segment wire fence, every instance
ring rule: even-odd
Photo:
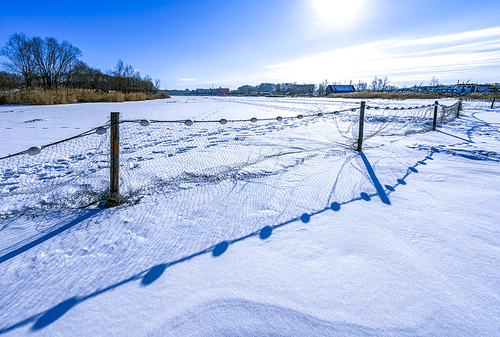
[[[143,195],[159,192],[166,193],[230,179],[237,180],[256,178],[278,174],[300,164],[320,151],[326,150],[339,155],[354,151],[360,139],[364,141],[376,136],[397,136],[431,130],[434,123],[443,124],[458,116],[461,105],[460,101],[450,107],[437,104],[400,108],[378,107],[367,106],[361,114],[362,106],[336,111],[322,111],[318,109],[317,113],[273,118],[236,120],[225,119],[204,121],[180,120],[121,120],[114,125],[109,121],[104,125],[67,139],[0,158],[0,218],[4,219],[24,214],[39,215],[49,211],[82,208],[110,199],[110,128],[119,127],[119,170],[120,202],[135,203]],[[359,124],[364,122],[364,130],[360,136]]]

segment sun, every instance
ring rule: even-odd
[[[361,10],[363,6],[364,0],[312,0],[314,6],[321,24],[325,24],[335,26],[339,26],[350,23],[356,19]]]

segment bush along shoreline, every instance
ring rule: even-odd
[[[170,98],[169,92],[152,93],[136,92],[125,93],[116,91],[104,92],[98,90],[57,88],[59,89],[43,89],[40,88],[36,89],[16,90],[0,93],[0,105],[44,105],[67,104],[94,102],[113,102],[140,101]]]

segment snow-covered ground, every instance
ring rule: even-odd
[[[0,336],[392,336],[500,336],[500,213],[497,206],[500,199],[500,109],[489,109],[491,102],[465,102],[461,117],[430,132],[375,137],[365,142],[363,151],[321,149],[276,174],[249,176],[164,193],[164,189],[146,191],[138,204],[106,208],[97,207],[3,220],[0,226]],[[359,106],[360,100],[306,98],[300,99],[175,97],[159,101],[53,106],[1,106],[0,157],[63,139],[106,123],[111,111],[119,111],[124,119],[204,120],[305,115]],[[426,100],[393,101],[368,99],[367,105],[385,107],[419,106],[434,103]],[[440,104],[452,105],[456,100],[441,100]],[[0,198],[0,203],[8,203],[10,198]]]

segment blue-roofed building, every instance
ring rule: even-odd
[[[338,93],[344,93],[355,92],[356,90],[354,86],[352,85],[328,85],[326,89],[326,95]]]

